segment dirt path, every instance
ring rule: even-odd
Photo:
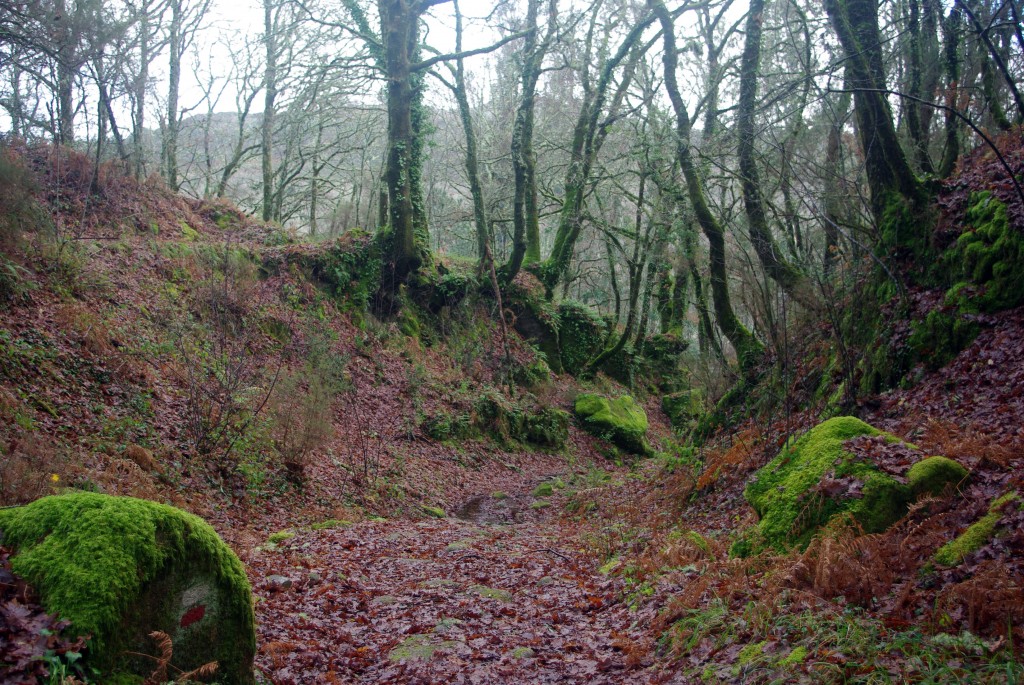
[[[630,613],[617,599],[621,584],[596,572],[593,561],[579,553],[576,531],[562,523],[544,520],[528,506],[529,498],[496,501],[480,497],[462,508],[463,519],[364,522],[349,527],[299,533],[273,549],[255,550],[248,562],[256,596],[260,646],[256,664],[275,684],[368,682],[379,683],[506,683],[563,682],[612,683],[649,681],[629,654],[650,654],[636,643]]]

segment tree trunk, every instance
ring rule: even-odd
[[[839,239],[839,226],[843,216],[842,207],[842,133],[851,97],[849,92],[844,90],[838,97],[838,101],[833,110],[833,120],[830,125],[826,146],[824,194],[823,202],[824,208],[824,231],[826,239],[825,251],[823,257],[823,270],[825,274],[831,274],[838,259],[840,246]]]
[[[924,38],[922,27],[920,0],[909,0],[909,18],[908,25],[910,40],[908,60],[909,82],[908,94],[913,98],[906,103],[906,113],[908,129],[914,146],[915,157],[919,170],[929,174],[934,172],[928,153],[928,129],[922,117],[922,101],[926,95],[923,91],[924,66],[923,62]],[[931,92],[926,94],[930,100]]]
[[[169,32],[169,62],[167,111],[163,153],[166,179],[169,187],[174,191],[179,190],[177,152],[179,129],[179,96],[181,65],[182,0],[172,0],[171,5],[172,14]]]
[[[472,197],[477,243],[477,250],[481,271],[484,267],[486,255],[490,254],[489,249],[488,223],[482,185],[480,179],[476,133],[473,124],[466,80],[464,60],[460,58],[456,61],[455,74],[455,87],[454,91],[466,140],[466,153],[465,164]],[[463,23],[459,3],[455,0],[454,5],[456,20],[456,52],[462,52]]]
[[[391,268],[396,282],[402,282],[411,273],[419,268],[423,260],[417,243],[416,228],[416,211],[414,207],[414,183],[419,177],[417,148],[413,120],[413,109],[420,104],[411,69],[418,39],[418,15],[408,0],[378,0],[385,51],[385,64],[387,80],[388,144],[385,177],[388,193],[388,215],[392,238]]]
[[[944,123],[945,143],[942,160],[937,173],[942,178],[947,178],[952,174],[960,153],[959,139],[960,119],[956,114],[958,89],[960,80],[960,59],[959,44],[961,17],[960,9],[954,6],[942,26],[945,44],[943,65],[946,73],[947,83],[945,103],[946,107]]]
[[[763,354],[763,347],[757,339],[737,318],[731,304],[728,288],[725,258],[725,239],[723,230],[707,205],[703,185],[698,175],[689,149],[691,129],[690,118],[680,94],[676,73],[678,59],[673,22],[662,0],[647,0],[662,25],[664,48],[663,56],[665,85],[675,113],[676,135],[676,157],[686,181],[687,192],[699,224],[709,243],[710,275],[713,302],[718,325],[735,350],[740,367],[745,377],[752,377]]]
[[[266,64],[264,87],[264,107],[261,129],[262,214],[262,220],[267,221],[274,219],[274,201],[273,132],[275,120],[275,103],[277,95],[277,60],[278,56],[277,29],[274,14],[276,0],[263,0],[264,18],[264,41]]]
[[[900,253],[908,251],[919,257],[925,249],[930,236],[930,221],[924,220],[929,214],[925,191],[908,163],[897,136],[887,96],[876,0],[825,0],[825,8],[846,55],[846,80],[853,91],[858,130],[865,159],[865,166],[873,215],[881,231],[880,246],[884,252]]]
[[[586,95],[574,130],[571,159],[567,173],[561,213],[552,251],[541,270],[541,277],[549,296],[569,267],[577,240],[583,227],[583,212],[586,193],[590,185],[593,164],[607,134],[607,128],[601,128],[600,121],[615,70],[633,52],[608,108],[609,116],[614,115],[619,109],[634,75],[636,64],[641,55],[634,48],[653,18],[649,18],[637,23],[626,36],[614,55],[603,64],[597,86]]]
[[[139,70],[134,83],[134,98],[133,163],[133,173],[136,180],[141,180],[145,172],[145,143],[144,139],[145,129],[145,105],[149,74],[149,66],[151,59],[149,42],[150,36],[149,19],[150,5],[148,0],[143,0],[140,10],[139,47]]]
[[[750,239],[764,271],[772,279],[791,297],[812,310],[817,304],[807,278],[799,269],[787,261],[781,253],[771,232],[766,213],[759,174],[756,164],[754,145],[754,116],[761,45],[762,25],[764,18],[764,0],[751,0],[747,23],[745,47],[742,55],[737,120],[738,154],[742,189]]]

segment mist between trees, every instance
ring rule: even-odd
[[[142,178],[157,177],[173,189],[196,197],[222,197],[310,239],[332,238],[355,228],[387,232],[385,259],[391,283],[402,283],[441,256],[479,260],[500,286],[529,270],[552,298],[581,300],[611,319],[608,357],[655,332],[685,336],[705,354],[749,372],[767,348],[777,348],[790,306],[825,311],[835,286],[865,260],[888,272],[898,260],[923,259],[935,182],[951,174],[961,153],[1024,121],[1024,42],[1021,0],[782,1],[520,0],[461,4],[450,0],[265,0],[248,16],[210,7],[212,0],[56,1],[0,2],[0,103],[4,136],[70,145]],[[895,202],[921,226],[895,230],[891,215]]]

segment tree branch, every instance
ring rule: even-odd
[[[455,53],[450,53],[436,56],[412,65],[409,69],[414,72],[425,70],[440,62],[469,57],[492,52],[513,41],[524,37],[530,33],[529,31],[523,31],[511,35],[487,47]]]

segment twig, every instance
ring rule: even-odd
[[[553,549],[549,548],[538,548],[536,549],[526,550],[521,553],[526,554],[538,552],[545,552],[556,556],[570,563],[574,563],[574,560],[567,556]]]

